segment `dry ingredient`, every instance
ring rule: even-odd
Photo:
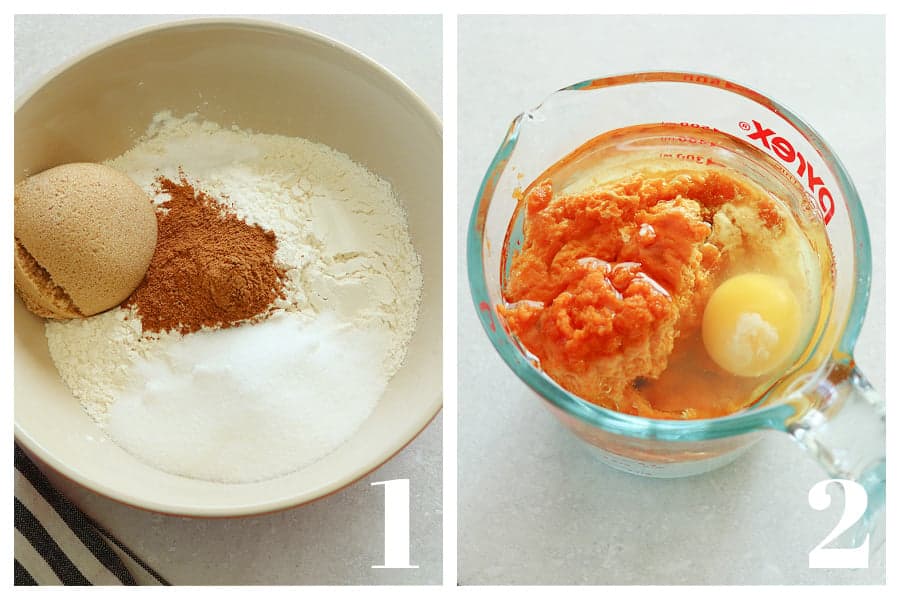
[[[213,331],[205,330],[180,338],[171,338],[148,359],[136,361],[130,381],[110,410],[107,433],[120,446],[162,469],[190,477],[236,483],[268,479],[296,469],[299,460],[312,463],[346,440],[347,433],[358,430],[387,386],[386,373],[371,357],[383,354],[388,340],[383,329],[351,327],[328,312],[311,319],[295,312],[281,312],[260,323]]]
[[[156,332],[176,330],[183,334],[194,332],[204,327],[227,327],[263,313],[281,293],[283,270],[273,264],[276,245],[275,234],[257,225],[249,225],[205,192],[195,189],[182,172],[177,183],[161,175],[155,182],[157,193],[166,194],[170,198],[160,204],[157,212],[158,242],[144,280],[123,304],[127,307],[135,306],[145,331]]]
[[[145,137],[133,148],[108,164],[125,172],[153,197],[160,211],[179,194],[183,177],[243,222],[275,235],[274,267],[279,271],[282,288],[265,310],[266,320],[259,323],[241,321],[229,329],[205,326],[184,336],[180,326],[168,331],[161,319],[159,331],[143,325],[140,301],[82,320],[46,324],[49,349],[62,377],[88,413],[119,444],[138,457],[168,472],[205,479],[236,482],[253,481],[300,469],[328,453],[348,439],[367,418],[386,384],[403,362],[415,326],[422,285],[421,269],[407,229],[405,214],[389,184],[338,151],[304,139],[255,133],[164,112],[156,115]],[[166,178],[177,186],[159,187]]]
[[[54,167],[27,178],[16,185],[14,197],[15,231],[15,288],[27,308],[39,316],[51,318],[79,318],[99,313],[119,304],[140,284],[153,254],[157,239],[156,221],[153,208],[146,193],[123,173],[104,165],[89,163],[70,163]]]

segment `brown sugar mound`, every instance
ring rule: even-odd
[[[170,196],[157,213],[159,240],[144,281],[122,305],[136,307],[145,331],[159,332],[174,330],[184,334],[206,327],[218,328],[231,326],[264,313],[277,298],[283,295],[283,271],[273,263],[277,245],[275,234],[259,226],[246,223],[213,197],[197,189],[181,174],[178,183],[162,176],[156,182],[158,190]]]
[[[118,305],[138,286],[147,270],[157,239],[157,224],[150,198],[127,175],[104,165],[89,163],[73,163],[51,168],[16,184],[14,200],[15,224],[15,287],[27,307],[38,316],[57,318],[73,318],[93,315]]]
[[[65,290],[54,283],[52,276],[46,271],[17,239],[15,245],[14,263],[15,269],[15,287],[17,292],[28,310],[41,317],[48,318],[74,318],[84,316]]]

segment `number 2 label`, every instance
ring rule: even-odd
[[[415,569],[419,566],[409,564],[409,479],[397,479],[388,481],[372,482],[371,486],[384,485],[384,565],[373,565],[372,568]]]
[[[826,548],[826,546],[855,524],[865,513],[868,503],[868,496],[864,488],[857,482],[843,479],[828,479],[817,483],[809,490],[808,501],[813,510],[826,510],[831,505],[831,496],[827,490],[829,483],[837,483],[843,488],[845,500],[843,514],[835,527],[809,554],[809,568],[868,568],[869,548],[869,537],[868,533],[863,543],[856,548]]]

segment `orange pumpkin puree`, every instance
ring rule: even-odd
[[[506,304],[497,307],[508,328],[539,361],[541,369],[564,388],[586,400],[621,412],[656,418],[706,418],[728,414],[745,407],[755,380],[737,382],[705,355],[699,333],[703,308],[731,261],[770,244],[783,227],[781,211],[766,193],[718,170],[637,174],[584,193],[557,196],[549,179],[532,186],[523,198],[525,214],[522,249],[513,255],[504,293]]]

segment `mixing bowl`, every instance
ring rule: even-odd
[[[143,134],[155,113],[168,108],[178,115],[193,113],[226,126],[233,125],[259,132],[302,137],[334,147],[389,181],[406,208],[412,240],[423,262],[424,290],[416,332],[410,344],[407,361],[389,385],[372,415],[349,441],[319,462],[289,475],[257,483],[226,484],[190,479],[165,473],[143,463],[112,443],[85,413],[62,382],[49,355],[42,321],[28,312],[17,298],[14,311],[15,435],[19,445],[46,467],[100,494],[143,509],[188,516],[240,516],[283,509],[319,498],[354,482],[387,461],[424,429],[441,408],[442,278],[442,137],[440,121],[408,87],[374,61],[339,43],[305,30],[240,19],[187,21],[145,29],[109,43],[68,63],[17,100],[15,116],[15,181],[58,164],[83,161],[98,162],[123,154]]]

